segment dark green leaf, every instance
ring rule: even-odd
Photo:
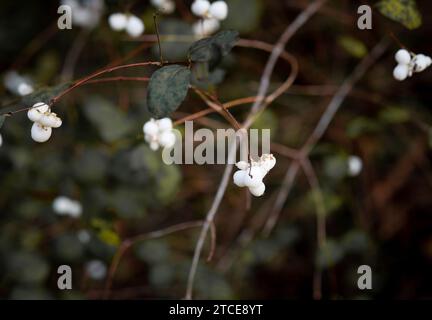
[[[188,67],[177,65],[169,65],[160,69],[153,73],[148,86],[147,101],[149,111],[154,117],[159,118],[165,117],[177,109],[186,97],[191,78],[191,72]]]
[[[415,29],[419,27],[422,22],[422,18],[420,13],[414,0],[381,0],[377,5],[379,11],[385,16],[395,21],[400,23],[409,29]]]
[[[189,52],[189,56],[192,61],[197,62],[209,62],[217,60],[226,55],[230,52],[236,43],[239,35],[237,31],[227,30],[226,31],[222,31],[211,37],[202,39],[196,42],[190,47]]]

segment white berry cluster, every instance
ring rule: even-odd
[[[64,196],[60,196],[56,198],[55,198],[52,205],[54,212],[58,214],[59,215],[69,216],[75,218],[77,218],[81,216],[82,212],[82,206],[80,202],[76,201]]]
[[[393,71],[393,75],[396,80],[402,81],[406,79],[407,77],[411,77],[414,73],[422,72],[432,64],[432,60],[430,57],[423,54],[415,54],[411,53],[404,49],[401,49],[396,52],[395,59],[398,64]]]
[[[34,104],[32,108],[28,111],[27,115],[30,120],[34,123],[31,129],[31,136],[34,141],[42,143],[47,141],[50,137],[52,133],[52,128],[58,128],[62,125],[62,121],[55,113],[51,112],[50,107],[46,104],[42,102]]]
[[[191,4],[191,9],[192,13],[199,17],[204,19],[196,22],[193,26],[194,33],[197,35],[209,35],[213,33],[219,29],[220,25],[220,21],[225,20],[228,15],[228,6],[225,1],[216,1],[211,3],[207,0],[196,0]]]
[[[257,162],[251,160],[251,164],[244,161],[239,161],[236,165],[239,170],[235,172],[233,176],[234,184],[240,187],[248,187],[251,194],[257,197],[262,196],[265,191],[265,185],[263,179],[271,169],[275,166],[276,162],[275,157],[271,154],[263,154]]]
[[[84,1],[72,0],[61,0],[61,5],[66,5],[70,7],[72,12],[72,18],[73,24],[88,29],[92,29],[98,25],[104,9],[104,0],[88,0]]]
[[[158,120],[152,119],[151,119],[143,125],[143,131],[145,136],[145,140],[149,143],[151,149],[155,151],[159,149],[159,147],[169,148],[173,147],[176,141],[176,137],[173,131],[173,126],[171,118],[163,118]]]
[[[126,31],[127,34],[132,37],[138,37],[144,32],[145,28],[144,22],[138,17],[134,15],[121,13],[112,13],[108,18],[108,22],[111,28],[116,31]]]
[[[158,9],[161,13],[166,14],[170,14],[174,12],[175,10],[175,2],[172,0],[151,0],[151,4]]]
[[[10,71],[5,74],[3,81],[5,87],[11,92],[16,95],[23,96],[30,94],[34,91],[33,84],[33,83],[29,77],[20,75],[15,71]]]

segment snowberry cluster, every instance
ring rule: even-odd
[[[239,170],[234,173],[233,178],[235,184],[240,187],[248,187],[251,194],[258,197],[263,195],[265,191],[265,185],[262,180],[267,174],[275,165],[276,161],[275,157],[271,154],[263,154],[257,162],[251,160],[251,164],[244,161],[239,161],[236,165]]]
[[[104,8],[104,0],[89,0],[85,1],[71,0],[61,0],[61,5],[66,5],[70,7],[72,12],[72,18],[73,24],[84,28],[91,29],[97,26],[99,22],[103,12]]]
[[[24,96],[30,94],[34,91],[33,84],[30,78],[19,74],[15,71],[8,71],[4,77],[3,81],[4,85],[8,90],[14,94],[21,96]]]
[[[145,136],[145,140],[149,143],[151,149],[155,151],[161,146],[165,148],[172,148],[176,141],[176,137],[173,131],[173,127],[171,119],[167,118],[163,118],[158,120],[152,119],[151,119],[143,125],[143,131]]]
[[[421,54],[414,55],[416,54],[411,53],[404,49],[401,49],[396,52],[395,59],[398,64],[393,71],[393,75],[396,80],[402,81],[406,79],[407,77],[411,77],[414,73],[422,72],[432,64],[432,59],[428,56]]]
[[[166,14],[170,14],[174,12],[175,10],[175,2],[172,0],[151,0],[151,4],[155,7],[162,13]]]
[[[219,29],[220,25],[220,21],[225,20],[228,14],[228,7],[225,1],[216,1],[211,3],[207,0],[196,0],[191,4],[191,9],[192,13],[204,20],[196,22],[193,26],[194,33],[197,35],[208,35],[213,33]]]
[[[128,35],[132,37],[138,37],[145,31],[145,26],[142,20],[138,17],[134,15],[127,14],[121,13],[113,13],[108,17],[108,22],[111,28],[116,31],[121,31],[125,30]]]
[[[80,202],[76,201],[64,196],[59,196],[53,201],[53,205],[52,205],[54,212],[60,215],[71,216],[69,217],[77,218],[81,216],[82,212],[82,206]]]
[[[52,128],[58,128],[62,125],[62,121],[55,113],[51,112],[50,107],[46,104],[42,102],[34,104],[32,108],[28,111],[27,115],[30,120],[34,122],[34,123],[31,129],[31,136],[34,141],[39,142],[46,142],[50,137],[52,133]]]

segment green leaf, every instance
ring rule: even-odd
[[[343,36],[338,39],[338,41],[339,45],[348,53],[352,56],[356,58],[360,58],[364,57],[367,53],[367,48],[363,42],[353,37],[347,36]]]
[[[260,0],[229,0],[229,11],[227,19],[223,21],[223,29],[232,29],[237,30],[242,33],[249,33],[259,28],[261,22],[261,18],[264,11],[263,9],[265,6],[264,1]]]
[[[415,29],[419,27],[422,23],[422,18],[420,13],[418,10],[415,0],[381,0],[377,5],[378,10],[385,16],[395,21],[400,23],[404,26],[409,29]]]
[[[133,129],[132,124],[124,113],[119,110],[108,100],[94,96],[89,98],[88,98],[84,104],[83,109],[85,115],[90,122],[96,126],[101,136],[106,142],[113,142],[127,135]]]
[[[238,39],[239,34],[237,31],[229,30],[225,30],[227,31],[222,31],[211,37],[202,39],[196,42],[190,47],[189,52],[189,56],[192,61],[197,62],[210,62],[213,64],[229,53],[235,45]]]
[[[188,67],[177,65],[169,65],[160,69],[153,73],[148,86],[147,100],[148,110],[154,117],[159,118],[165,117],[177,109],[186,97],[191,79],[191,72]]]
[[[2,127],[6,119],[6,116],[4,115],[0,115],[0,129]]]

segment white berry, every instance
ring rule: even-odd
[[[225,20],[228,14],[228,7],[225,1],[217,1],[212,3],[209,9],[209,12],[210,16],[219,20]]]
[[[39,122],[42,126],[54,128],[59,128],[62,124],[62,120],[53,113],[43,114],[42,117],[36,122]]]
[[[169,118],[164,118],[157,120],[160,131],[171,130],[173,126],[172,124],[172,120]]]
[[[358,175],[361,171],[363,166],[362,160],[357,156],[350,156],[348,159],[348,174],[353,177]]]
[[[126,26],[126,32],[132,37],[137,37],[141,35],[144,32],[145,28],[144,24],[141,19],[136,16],[132,15],[128,17],[127,25]]]
[[[210,2],[206,0],[196,0],[192,3],[191,8],[192,13],[196,15],[197,16],[202,17],[206,15],[210,7]]]
[[[239,187],[245,187],[245,179],[247,174],[246,170],[239,170],[234,173],[233,178],[234,184],[235,184]]]
[[[270,171],[275,165],[276,164],[276,160],[274,156],[271,154],[265,154],[263,155],[262,155],[260,160],[261,162],[261,167],[265,169],[266,172]]]
[[[208,19],[204,19],[196,22],[192,26],[194,34],[199,36],[200,35],[205,36],[210,35],[217,31],[220,27],[220,24],[219,20],[212,18]]]
[[[128,18],[125,14],[121,13],[114,13],[109,16],[108,21],[111,28],[116,31],[120,31],[125,29],[128,23]]]
[[[175,145],[176,139],[176,137],[174,133],[170,131],[166,131],[161,134],[159,138],[159,144],[166,148],[171,148]]]
[[[174,12],[175,10],[175,2],[171,0],[165,0],[162,5],[162,6],[159,7],[159,9],[162,13],[166,14],[170,14]]]
[[[40,143],[45,142],[49,139],[52,133],[52,128],[50,127],[45,127],[40,124],[36,122],[35,122],[32,127],[31,130],[31,136],[33,140]]]
[[[401,81],[405,80],[408,77],[409,73],[409,69],[408,65],[400,64],[397,66],[396,66],[393,72],[393,75],[396,80]]]
[[[408,65],[409,64],[411,60],[411,56],[409,52],[408,51],[404,49],[401,49],[397,51],[395,55],[395,59],[398,63],[399,64],[404,64]]]
[[[1,133],[0,136],[0,148],[2,146],[3,140]]]
[[[43,114],[49,110],[49,106],[46,104],[42,102],[40,102],[35,104],[34,104],[30,110],[29,108],[27,115],[30,120],[34,122],[39,121],[39,120],[43,115]]]
[[[245,185],[252,188],[257,187],[262,181],[266,173],[261,167],[257,166],[253,166],[249,171],[249,169],[245,170],[247,174],[245,178]]]
[[[426,56],[422,54],[417,54],[419,55],[416,55],[413,62],[414,62],[415,73],[416,72],[421,72],[425,70],[426,68],[430,66],[431,62],[431,58]]]
[[[258,186],[252,188],[250,187],[249,189],[252,195],[259,197],[263,195],[265,191],[265,185],[262,181]]]
[[[236,167],[241,170],[244,170],[248,168],[249,166],[249,164],[245,161],[240,161],[236,163]]]
[[[144,134],[151,136],[157,134],[159,130],[158,124],[152,118],[151,120],[145,123],[143,127],[143,130]]]

